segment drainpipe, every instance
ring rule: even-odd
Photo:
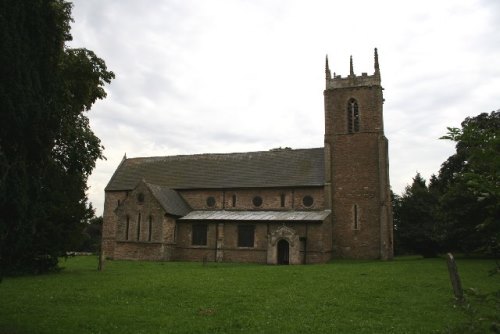
[[[217,262],[217,251],[218,241],[219,227],[217,223],[215,223],[215,230],[216,228],[215,235],[215,239],[214,256],[214,262]]]
[[[308,224],[306,221],[305,225],[306,223],[306,236],[304,244],[304,264],[307,264],[307,248],[308,232]]]

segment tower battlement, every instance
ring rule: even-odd
[[[328,57],[326,58],[325,73],[326,74],[325,79],[326,83],[325,88],[326,90],[330,89],[359,87],[374,86],[381,86],[381,79],[378,60],[378,55],[377,50],[375,47],[374,56],[374,68],[375,70],[373,75],[369,75],[363,72],[360,76],[354,75],[352,55],[350,61],[350,73],[347,77],[343,77],[334,73],[332,77],[328,61]]]

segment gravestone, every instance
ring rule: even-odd
[[[455,297],[460,302],[464,300],[463,291],[460,278],[458,272],[457,266],[453,256],[451,253],[447,253],[447,263],[450,279]]]

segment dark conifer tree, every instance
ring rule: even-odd
[[[395,231],[395,243],[396,251],[400,253],[411,253],[423,255],[425,257],[434,257],[438,255],[440,238],[436,216],[436,211],[438,200],[436,196],[430,191],[421,175],[417,173],[411,185],[406,187],[405,191],[396,203],[394,216],[397,218],[397,225]]]

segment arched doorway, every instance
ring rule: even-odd
[[[277,247],[277,263],[281,265],[288,265],[289,263],[289,242],[284,239],[282,239],[278,242]]]
[[[283,224],[273,231],[272,230],[268,236],[267,257],[267,264],[289,264],[293,265],[297,264],[301,264],[300,251],[300,243],[299,236],[294,229]]]

